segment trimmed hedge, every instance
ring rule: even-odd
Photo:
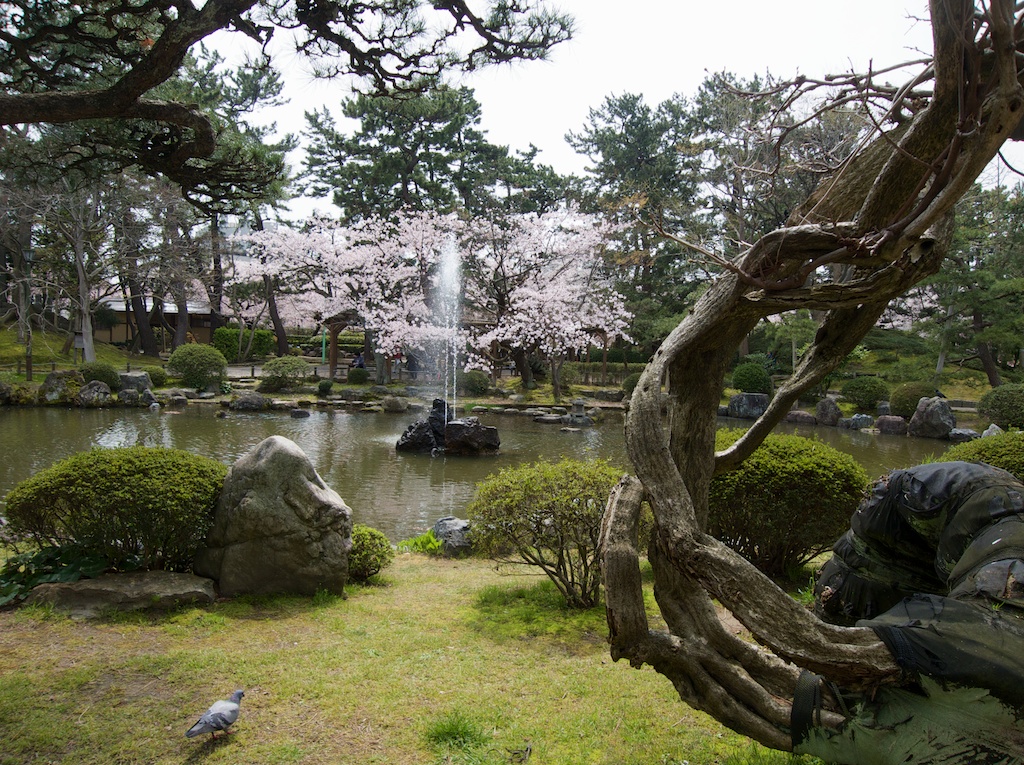
[[[121,381],[119,372],[111,363],[105,362],[87,362],[79,368],[85,382],[97,381],[105,383],[113,393],[119,391],[121,387]]]
[[[251,348],[248,358],[239,359],[239,340],[240,330],[235,327],[220,327],[214,330],[212,342],[213,347],[220,351],[229,363],[234,363],[251,359],[263,359],[272,353],[276,346],[276,337],[272,331],[264,329],[256,329]],[[242,341],[242,350],[244,351],[248,344],[250,330],[246,330],[246,336]]]
[[[352,531],[352,546],[348,558],[348,574],[351,581],[364,582],[393,563],[394,551],[384,532],[363,524],[354,524]]]
[[[977,410],[979,414],[989,419],[1002,428],[1024,428],[1024,385],[1016,384],[1004,384],[985,393],[978,403]]]
[[[836,539],[846,530],[868,484],[868,474],[853,458],[819,441],[793,435],[771,434],[736,470],[714,477],[710,487],[708,532],[744,556],[768,576],[784,577],[792,570],[831,548]],[[742,429],[720,429],[716,436],[716,449],[723,450],[741,436]]]
[[[982,462],[1006,470],[1024,482],[1024,432],[1014,431],[994,435],[955,445],[939,457],[938,461],[955,461]]]
[[[844,399],[854,404],[858,412],[874,414],[880,401],[888,400],[889,394],[888,386],[880,378],[872,376],[859,376],[844,383],[841,389],[841,394]]]
[[[930,398],[936,395],[935,386],[929,383],[917,382],[911,382],[895,387],[890,396],[890,414],[901,416],[909,420],[913,415],[921,398]]]
[[[772,394],[771,376],[762,364],[756,362],[739,364],[732,373],[732,387],[744,393],[757,393]]]
[[[104,557],[116,569],[190,571],[196,551],[205,539],[228,468],[223,463],[182,450],[138,446],[114,449],[99,449],[75,454],[15,486],[6,497],[6,516],[12,532],[26,535],[42,547],[77,546],[89,553]]]
[[[185,386],[198,389],[204,389],[222,380],[227,371],[227,362],[224,356],[213,346],[194,343],[189,343],[178,347],[170,356],[166,366],[167,370],[181,378]]]
[[[259,391],[272,392],[282,390],[303,381],[313,373],[313,367],[301,357],[285,356],[272,359],[263,364],[261,374],[261,381],[259,385]]]

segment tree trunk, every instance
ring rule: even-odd
[[[976,347],[978,357],[986,374],[989,383],[993,388],[998,387],[1002,384],[999,368],[995,360],[990,344],[985,341],[978,341]],[[975,308],[972,315],[972,328],[976,337],[985,329],[985,322],[980,310]]]
[[[512,350],[511,356],[517,371],[521,378],[521,384],[524,390],[534,389],[535,385],[532,369],[529,362],[529,358],[527,352],[523,349],[518,347]]]
[[[135,278],[128,278],[129,299],[139,338],[141,353],[146,356],[158,357],[160,351],[151,322],[151,318],[145,306],[145,300],[141,286]]]
[[[289,347],[287,335],[285,327],[281,320],[276,302],[276,280],[268,275],[264,275],[263,278],[266,295],[269,316],[275,333],[277,345],[277,356],[283,357],[289,354]]]

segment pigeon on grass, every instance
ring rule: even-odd
[[[238,718],[240,709],[240,702],[244,694],[244,690],[236,690],[229,699],[216,701],[185,734],[189,739],[205,733],[210,733],[212,738],[216,738],[216,731],[222,731],[226,734],[230,733],[229,728]]]

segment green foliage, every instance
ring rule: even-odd
[[[105,558],[75,545],[68,545],[63,547],[46,547],[31,553],[23,553],[9,557],[0,571],[0,607],[22,599],[38,584],[56,582],[74,582],[80,579],[98,576],[108,568],[109,563]]]
[[[439,750],[469,750],[479,747],[488,741],[489,737],[482,725],[464,713],[458,710],[452,710],[439,718],[430,722],[424,732],[424,736],[429,745]]]
[[[763,365],[756,363],[742,363],[735,368],[732,375],[732,387],[744,393],[759,393],[772,394],[772,383],[770,375]]]
[[[348,574],[351,581],[364,582],[391,564],[394,558],[394,550],[384,533],[371,527],[361,524],[354,524],[352,531],[352,547],[349,553],[348,562]]]
[[[938,461],[954,461],[983,462],[1008,471],[1024,482],[1024,431],[1013,431],[989,436],[955,445],[938,457]]]
[[[145,371],[149,376],[152,383],[155,388],[159,388],[167,385],[168,375],[164,367],[154,366],[143,367],[142,371]]]
[[[398,543],[398,550],[404,552],[413,552],[439,556],[442,554],[443,543],[434,534],[432,528],[425,533]]]
[[[880,378],[866,375],[854,378],[844,383],[841,389],[842,397],[856,406],[857,411],[874,414],[879,402],[887,400],[889,395],[889,388]]]
[[[241,352],[239,347],[241,331],[236,327],[219,327],[213,332],[212,344],[225,358],[230,364],[251,359],[262,359],[271,354],[277,342],[274,333],[265,329],[256,329],[254,334],[247,329],[245,337],[241,341]],[[249,355],[244,355],[251,338],[252,344]],[[240,359],[240,352],[245,357]]]
[[[913,415],[921,398],[931,397],[935,396],[935,386],[929,383],[917,382],[909,382],[898,386],[892,391],[889,399],[891,414],[910,419]]]
[[[166,365],[169,372],[181,377],[185,386],[198,389],[204,389],[215,383],[219,383],[226,373],[227,362],[223,354],[211,345],[189,343],[180,346],[172,353]]]
[[[991,390],[984,394],[978,403],[977,412],[988,419],[1002,428],[1024,428],[1024,385],[1018,384],[1004,384]]]
[[[262,369],[259,390],[268,392],[272,392],[289,388],[311,375],[313,370],[310,364],[301,358],[292,356],[285,356],[272,359],[263,364]]]
[[[347,380],[350,384],[363,385],[367,383],[370,377],[369,371],[367,369],[360,367],[353,367],[348,370]]]
[[[317,388],[318,396],[323,397],[329,396],[332,390],[333,385],[333,381],[329,379],[322,379],[318,384]]]
[[[457,374],[457,386],[459,391],[464,395],[477,397],[486,395],[490,387],[490,381],[487,375],[483,372],[479,370],[470,370],[468,371],[462,371]]]
[[[642,373],[636,372],[626,376],[621,384],[621,387],[627,398],[632,396],[636,386],[638,383]]]
[[[96,381],[105,383],[113,393],[121,389],[121,381],[119,372],[112,364],[105,362],[98,361],[96,362],[87,362],[80,367],[81,373],[85,382]]]
[[[932,351],[927,341],[918,335],[908,331],[892,329],[876,328],[870,330],[862,341],[862,345],[869,351],[882,351],[894,353],[898,356],[928,355]]]
[[[710,487],[708,531],[748,559],[767,575],[778,577],[829,549],[847,527],[867,485],[868,477],[863,468],[851,457],[825,444],[799,436],[772,434],[736,470],[715,476]],[[743,433],[738,429],[721,429],[716,436],[716,449],[724,449]]]
[[[12,532],[25,535],[41,547],[63,547],[72,543],[83,550],[106,559],[117,569],[157,569],[187,571],[212,522],[213,511],[228,469],[220,462],[182,450],[144,447],[130,447],[109,450],[99,449],[72,455],[15,486],[6,496],[6,514]]]
[[[776,373],[779,367],[777,359],[771,353],[756,352],[748,354],[742,358],[742,363],[747,364],[760,364],[770,375]]]
[[[470,534],[474,547],[500,563],[516,563],[540,567],[560,591],[570,607],[588,608],[598,603],[600,578],[597,544],[601,519],[609,493],[622,474],[606,462],[564,459],[557,463],[542,462],[505,469],[478,484],[476,494],[466,511],[471,523]]]

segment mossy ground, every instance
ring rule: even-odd
[[[649,669],[636,670],[608,658],[603,609],[568,613],[541,579],[500,576],[486,561],[449,561],[405,553],[376,585],[351,588],[347,597],[239,599],[162,615],[132,615],[78,622],[37,607],[0,612],[0,760],[3,765],[38,763],[349,763],[506,763],[515,751],[530,747],[533,764],[764,763],[817,762],[765,750],[680,702],[668,680]],[[230,737],[188,740],[182,734],[211,702],[237,688],[246,689],[241,717]]]

